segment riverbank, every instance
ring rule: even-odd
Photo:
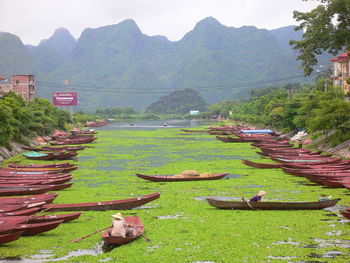
[[[324,188],[318,185],[313,185],[304,178],[284,174],[280,169],[262,170],[247,167],[241,163],[241,159],[262,160],[263,157],[256,154],[256,148],[247,143],[222,143],[213,136],[203,133],[185,133],[177,128],[162,128],[150,130],[126,130],[121,128],[112,130],[98,131],[98,140],[79,153],[77,161],[72,161],[80,167],[73,174],[74,183],[71,188],[61,191],[54,203],[93,202],[129,198],[157,192],[161,193],[160,198],[142,207],[132,210],[120,211],[124,216],[136,213],[144,223],[146,236],[153,241],[148,242],[141,238],[127,245],[118,247],[107,253],[102,250],[101,235],[97,234],[76,243],[69,241],[109,226],[116,211],[98,211],[84,212],[78,220],[65,224],[46,234],[23,238],[0,248],[0,263],[8,261],[7,257],[17,257],[17,262],[41,262],[57,260],[64,262],[153,262],[158,263],[171,261],[176,263],[189,262],[279,262],[283,261],[306,262],[312,260],[339,262],[348,262],[350,242],[348,238],[349,224],[339,213],[340,206],[327,210],[301,211],[278,211],[224,210],[216,209],[208,205],[205,198],[211,196],[236,200],[241,200],[241,194],[249,198],[262,189],[266,191],[263,201],[316,201],[321,193],[342,199],[339,205],[347,205],[350,200],[349,190],[342,188]],[[170,175],[189,169],[193,169],[202,172],[230,172],[228,179],[209,181],[166,183],[149,182],[136,177],[135,173]],[[40,161],[25,160],[20,154],[4,162],[20,161],[24,163],[40,163]]]

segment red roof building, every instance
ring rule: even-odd
[[[347,51],[336,57],[330,60],[333,62],[333,75],[332,77],[333,81],[333,85],[336,86],[342,87],[343,90],[345,94],[350,94],[350,77],[349,73],[350,71],[349,54],[350,52]]]

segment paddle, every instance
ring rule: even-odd
[[[249,207],[253,210],[254,209],[251,205],[250,203],[244,196],[241,192],[238,187],[235,187],[242,197],[242,201],[246,202]]]
[[[128,226],[133,228],[137,231],[136,235],[140,234],[143,238],[144,237],[147,242],[151,242],[153,240],[150,239],[142,233],[140,232],[142,231],[138,231],[135,227],[134,225],[128,225]]]
[[[70,242],[78,242],[95,234],[108,229],[112,227],[110,226],[107,227],[99,230],[97,230],[87,235],[76,239],[70,240]]]

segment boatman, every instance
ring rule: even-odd
[[[110,235],[112,236],[125,238],[126,237],[131,237],[133,234],[133,227],[127,224],[127,223],[123,217],[122,217],[121,213],[117,213],[117,214],[111,216],[115,219],[112,222],[112,229]]]
[[[253,196],[250,200],[252,202],[257,202],[261,201],[262,197],[263,196],[267,193],[266,192],[262,190],[260,190],[257,195]]]

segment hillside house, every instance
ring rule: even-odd
[[[350,94],[350,77],[349,73],[350,71],[349,54],[350,52],[345,52],[338,56],[330,60],[333,62],[333,73],[332,77],[333,81],[333,86],[336,86],[341,87],[345,94]]]
[[[0,82],[0,97],[6,93],[10,91],[12,91],[16,93],[21,96],[26,101],[33,101],[35,97],[35,88],[34,75],[13,75],[12,78],[11,82],[8,82],[4,80]]]

